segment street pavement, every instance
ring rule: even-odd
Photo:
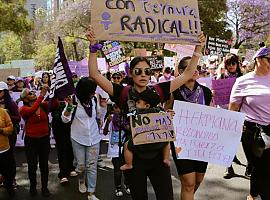
[[[28,192],[29,190],[29,181],[27,177],[27,165],[23,148],[16,149],[17,173],[16,178],[18,186],[14,200],[40,200],[44,199],[53,200],[87,200],[87,195],[79,193],[77,178],[75,177],[71,179],[69,184],[65,186],[61,186],[57,177],[58,171],[58,165],[55,147],[51,150],[49,162],[50,173],[49,178],[49,189],[52,194],[49,198],[42,197],[40,190],[37,196],[31,198]],[[225,168],[221,166],[209,164],[205,178],[199,189],[196,193],[195,198],[197,200],[245,200],[249,190],[249,180],[243,175],[245,171],[245,167],[239,165],[233,164],[235,172],[237,176],[227,180],[223,178],[223,175]],[[124,197],[117,197],[114,195],[113,172],[113,168],[109,158],[107,158],[105,154],[106,150],[106,143],[103,142],[102,147],[102,157],[106,164],[106,168],[99,168],[97,181],[96,196],[101,200],[131,200],[130,196],[124,193]],[[172,177],[174,192],[174,200],[180,200],[180,182],[173,162],[171,162]],[[156,200],[155,195],[150,183],[148,181],[148,192],[149,200]],[[8,200],[9,198],[4,188],[0,188],[0,200]],[[240,147],[237,156],[242,163],[246,162],[245,157],[241,148]],[[40,188],[40,176],[38,172],[38,188]]]

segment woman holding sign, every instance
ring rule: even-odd
[[[111,96],[113,101],[123,109],[125,114],[129,113],[130,108],[135,106],[135,101],[134,96],[139,96],[149,92],[153,93],[153,98],[149,99],[150,108],[156,107],[161,102],[168,100],[170,97],[170,93],[174,91],[191,78],[194,73],[198,61],[201,55],[201,50],[205,42],[205,38],[203,34],[198,35],[198,40],[201,44],[196,45],[192,58],[185,72],[174,80],[158,84],[152,89],[148,86],[147,86],[150,80],[151,72],[151,66],[147,59],[143,57],[137,57],[132,60],[130,64],[129,75],[133,80],[134,83],[132,87],[113,84],[98,72],[97,63],[97,58],[96,51],[102,49],[100,45],[96,43],[93,27],[90,26],[86,34],[87,37],[90,42],[89,66],[89,74],[97,83],[101,87]],[[149,179],[153,186],[157,199],[158,200],[173,200],[173,192],[170,172],[170,168],[163,163],[162,150],[163,148],[162,143],[157,143],[155,144],[146,144],[150,147],[153,146],[157,147],[158,144],[160,148],[157,148],[139,153],[134,152],[133,164],[133,168],[127,172],[129,176],[132,199],[136,200],[147,200],[147,176]],[[122,99],[124,92],[128,94],[128,99]]]
[[[194,200],[194,195],[200,184],[203,180],[207,167],[208,163],[206,162],[194,160],[184,159],[178,159],[177,153],[178,149],[176,149],[173,142],[171,142],[171,146],[173,158],[180,178],[181,184],[181,200]],[[195,69],[193,76],[183,85],[177,90],[172,93],[172,97],[168,103],[167,101],[166,108],[172,108],[173,100],[183,101],[205,105],[209,106],[212,98],[212,94],[210,89],[200,84],[196,81],[199,77],[199,71]],[[188,66],[191,61],[192,57],[183,57],[179,63],[178,68],[179,75],[181,76],[184,72]]]
[[[246,114],[246,120],[244,124],[244,130],[242,136],[242,145],[248,161],[248,165],[252,167],[250,182],[250,195],[246,198],[249,200],[254,200],[259,194],[262,200],[270,200],[270,192],[269,188],[270,182],[270,143],[264,142],[260,155],[256,153],[253,148],[255,143],[255,134],[260,132],[263,137],[268,138],[268,142],[270,137],[270,61],[270,48],[261,48],[255,55],[255,70],[246,74],[243,76],[237,79],[232,89],[230,99],[229,110],[238,111],[242,112]]]

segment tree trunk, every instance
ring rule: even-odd
[[[76,42],[74,42],[72,43],[74,50],[75,56],[75,60],[78,61],[79,61],[79,55],[78,54]]]

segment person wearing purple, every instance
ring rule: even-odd
[[[254,200],[259,194],[262,200],[270,200],[270,192],[269,188],[270,182],[270,148],[264,149],[264,150],[261,156],[256,155],[252,149],[255,134],[258,127],[262,129],[266,135],[270,136],[270,60],[270,48],[265,47],[258,50],[254,56],[255,62],[255,70],[246,74],[243,76],[237,79],[232,89],[230,99],[229,110],[238,111],[242,112],[246,114],[242,138],[242,144],[248,163],[248,167],[251,167],[250,189],[250,193],[247,198],[247,200]]]
[[[231,54],[227,54],[224,61],[225,73],[221,73],[217,78],[218,79],[222,79],[237,78],[241,76],[242,76],[242,74],[240,66],[239,58],[237,55],[230,53]],[[227,168],[222,178],[229,179],[235,176],[235,173],[233,168],[232,165]],[[242,164],[236,156],[236,154],[233,160],[233,162],[239,165],[243,165]],[[227,104],[225,105],[217,105],[225,109],[228,109],[228,105]],[[245,173],[246,176],[250,176],[250,171],[247,167],[247,169]],[[211,91],[214,93],[215,95],[215,91]]]
[[[205,172],[206,172],[208,163],[203,161],[187,159],[180,159],[177,157],[176,150],[175,146],[173,142],[171,142],[171,150],[173,159],[181,182],[181,200],[185,200],[194,199],[194,195],[196,191],[199,187],[204,178]],[[212,98],[212,94],[210,89],[204,86],[199,84],[196,80],[198,79],[199,75],[199,71],[196,69],[193,75],[187,82],[172,93],[172,97],[170,101],[166,102],[166,106],[165,109],[172,109],[174,100],[177,101],[182,101],[199,104],[205,105],[209,106],[211,102]],[[182,74],[188,65],[191,60],[190,55],[181,59],[178,65],[177,73]]]
[[[183,74],[182,74],[173,80],[155,85],[157,89],[153,90],[148,86],[152,72],[150,63],[145,57],[136,57],[130,62],[129,75],[133,82],[132,87],[118,85],[112,83],[98,72],[97,61],[97,51],[101,49],[96,42],[96,37],[94,31],[94,27],[89,26],[86,35],[90,43],[89,49],[90,49],[88,68],[89,70],[89,76],[95,80],[99,86],[111,96],[112,101],[116,103],[123,111],[125,118],[134,111],[135,106],[136,96],[140,96],[149,93],[153,96],[149,100],[150,108],[157,108],[157,105],[164,102],[170,98],[170,93],[176,90],[193,76],[199,59],[201,55],[201,51],[205,41],[205,37],[202,33],[198,35],[199,44],[195,48],[190,62]],[[166,142],[162,143],[150,144],[146,144],[140,147],[134,148],[136,152],[133,158],[133,168],[127,172],[131,191],[132,200],[148,200],[147,183],[147,179],[148,177],[154,189],[155,195],[157,200],[173,200],[173,192],[170,169],[163,161],[162,151],[164,146],[168,144]],[[120,96],[125,93],[126,88],[133,94],[124,99],[122,104]],[[130,136],[131,132],[129,131],[128,135]]]

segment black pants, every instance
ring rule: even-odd
[[[122,188],[122,178],[123,172],[124,171],[120,170],[120,168],[124,163],[123,158],[119,157],[115,157],[117,158],[112,158],[112,163],[114,167],[114,180],[115,188],[120,189]],[[128,178],[124,172],[124,184],[129,187]]]
[[[75,168],[73,165],[73,161],[74,159],[72,147],[70,136],[70,124],[63,123],[63,122],[57,119],[53,119],[52,122],[52,126],[54,138],[56,142],[57,153],[59,166],[59,170],[58,178],[68,178],[70,174],[70,172],[75,170]]]
[[[28,166],[28,175],[30,182],[30,187],[35,188],[37,183],[36,177],[36,173],[38,164],[39,163],[40,172],[41,176],[41,181],[42,189],[46,189],[48,185],[48,176],[49,174],[48,163],[50,148],[50,140],[49,136],[47,136],[40,138],[33,138],[26,136],[25,137],[24,141],[25,147]]]
[[[149,178],[155,192],[156,198],[158,200],[173,200],[173,192],[170,168],[164,165],[162,157],[162,154],[160,154],[153,159],[142,159],[134,154],[133,163],[133,169],[127,172],[129,182],[131,191],[132,199],[135,200],[148,200],[147,187],[147,177]]]
[[[11,189],[13,186],[13,181],[15,177],[16,171],[16,166],[15,162],[14,155],[11,149],[9,149],[9,150],[3,153],[0,153],[0,173],[4,178],[4,185],[7,189]]]
[[[250,183],[250,194],[254,197],[258,196],[258,194],[261,196],[262,200],[266,200],[270,199],[270,192],[269,188],[270,182],[270,149],[265,150],[262,156],[263,157],[258,158],[253,154],[252,147],[254,140],[254,136],[255,132],[253,128],[254,124],[247,122],[245,122],[245,131],[243,132],[242,139],[242,144],[248,163],[248,167],[254,168],[251,174]]]

